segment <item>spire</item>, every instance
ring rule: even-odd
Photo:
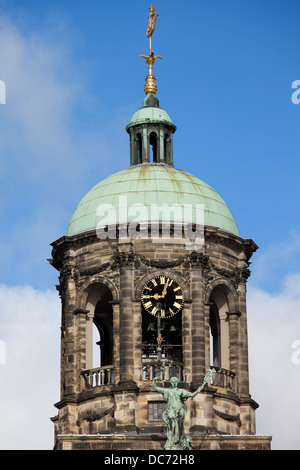
[[[144,57],[148,66],[148,74],[146,78],[145,83],[144,90],[146,95],[151,94],[155,95],[157,91],[157,88],[154,75],[153,74],[153,65],[156,58],[163,58],[160,56],[154,56],[154,52],[152,50],[152,37],[159,14],[156,14],[156,7],[152,4],[149,10],[150,12],[148,19],[148,23],[146,35],[149,39],[149,56],[143,55],[139,55],[139,57]]]
[[[154,56],[151,43],[153,34],[158,16],[155,6],[151,5],[148,20],[148,25],[146,34],[149,39],[149,55],[138,55],[145,58],[149,68],[144,89],[146,96],[143,100],[143,106],[135,112],[126,128],[126,130],[130,136],[130,166],[147,163],[164,164],[173,166],[173,134],[176,130],[176,126],[173,123],[169,115],[159,105],[159,101],[155,95],[157,88],[153,71],[153,65],[156,58],[163,58],[160,56]]]

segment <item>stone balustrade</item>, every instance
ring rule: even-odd
[[[81,372],[82,382],[82,390],[93,388],[105,385],[109,385],[114,383],[114,373],[112,364],[111,365],[85,370]],[[238,390],[237,378],[235,372],[220,368],[214,366],[215,372],[209,385],[224,388],[235,392],[239,391]],[[152,381],[154,377],[157,377],[161,375],[161,365],[154,361],[144,359],[142,365],[142,374],[141,381]],[[183,364],[178,362],[173,362],[171,367],[166,367],[162,373],[162,380],[169,380],[173,376],[178,377],[180,381],[184,381],[183,368]]]
[[[161,372],[162,366],[156,361],[148,361],[144,360],[142,366],[142,380],[144,381],[151,380],[155,377],[161,376]],[[183,381],[183,363],[173,362],[171,367],[167,366],[162,372],[162,380],[168,380],[175,375],[181,381]]]
[[[238,392],[238,384],[237,380],[236,373],[226,369],[211,366],[211,368],[214,368],[216,372],[213,375],[211,385],[221,387],[230,390],[234,392]]]
[[[86,370],[81,372],[82,380],[82,390],[88,389],[100,386],[112,384],[114,383],[114,374],[112,365],[105,366]]]

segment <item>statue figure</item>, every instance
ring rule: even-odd
[[[188,450],[192,448],[192,439],[184,434],[184,419],[187,412],[187,407],[186,400],[191,397],[194,397],[203,390],[204,386],[211,378],[215,370],[211,369],[205,377],[202,385],[193,393],[183,389],[178,388],[179,379],[173,376],[170,380],[170,387],[169,389],[158,387],[156,381],[162,379],[162,376],[153,378],[153,388],[162,394],[167,403],[167,409],[164,411],[162,416],[163,420],[167,426],[167,440],[164,449],[167,450]],[[165,364],[162,369],[166,369]]]
[[[156,14],[156,8],[153,4],[149,9],[150,13],[148,17],[148,22],[146,35],[149,39],[149,56],[143,55],[138,56],[145,58],[148,65],[148,74],[146,78],[146,82],[144,88],[146,95],[151,94],[156,94],[157,88],[154,75],[153,74],[153,65],[156,58],[162,59],[162,57],[158,55],[154,56],[154,52],[152,50],[152,36],[154,32],[156,22],[158,18],[159,14]]]
[[[156,15],[156,19],[155,17],[156,7],[153,5],[151,5],[150,10],[149,8],[150,13],[148,17],[148,25],[146,35],[149,39],[151,37],[154,31],[155,25],[156,22],[159,15],[159,14]]]

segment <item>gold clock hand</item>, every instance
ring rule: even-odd
[[[162,292],[162,298],[164,298],[167,292],[168,285],[169,281],[169,278],[166,283]]]
[[[156,299],[154,300],[157,300],[164,297],[165,296],[160,295],[157,293],[156,293],[153,295],[149,297]]]

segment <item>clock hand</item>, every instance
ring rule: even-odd
[[[158,295],[160,294],[156,293],[153,295],[149,297],[156,299],[154,300],[157,300],[164,297],[163,295]]]
[[[167,292],[168,285],[169,283],[169,278],[166,283],[162,292],[162,298],[164,298]]]

